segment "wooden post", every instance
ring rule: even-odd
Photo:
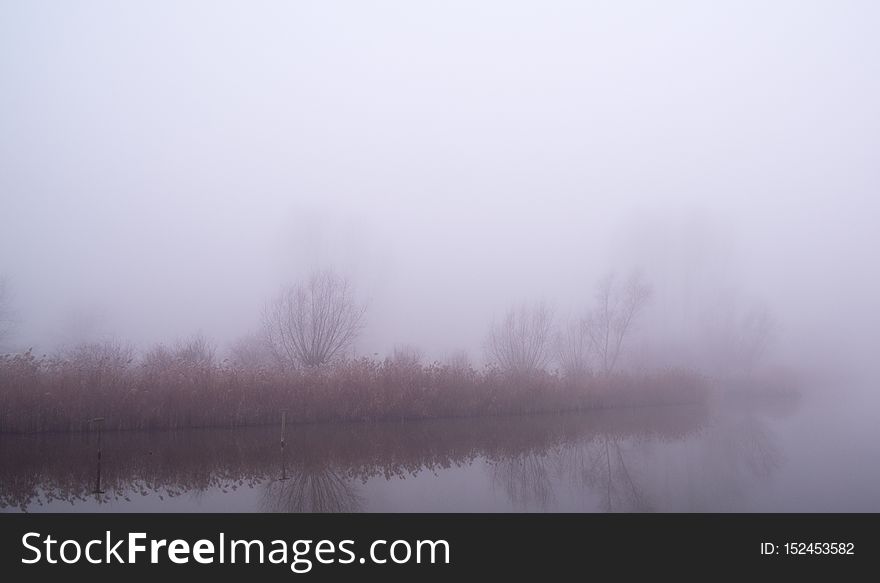
[[[281,439],[280,443],[281,449],[281,461],[282,469],[281,480],[287,480],[288,478],[286,474],[286,459],[287,455],[285,447],[286,414],[286,412],[282,410],[281,423]]]
[[[97,426],[98,435],[97,442],[97,463],[95,488],[93,493],[96,495],[104,493],[101,487],[101,472],[102,450],[102,433],[104,418],[102,417],[89,419],[89,424],[95,423]]]
[[[285,444],[285,434],[286,416],[286,412],[282,411],[281,418],[281,447],[284,448]]]

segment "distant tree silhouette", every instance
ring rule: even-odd
[[[758,366],[772,343],[776,325],[773,317],[766,307],[760,304],[753,304],[743,308],[736,298],[726,297],[721,299],[705,314],[701,340],[703,349],[716,374],[749,374]]]
[[[331,362],[342,355],[351,345],[362,328],[365,306],[355,300],[350,284],[347,280],[329,271],[316,271],[303,283],[284,289],[279,296],[266,306],[263,319],[266,337],[273,352],[279,360],[292,367],[317,367]]]
[[[199,333],[186,340],[177,342],[174,349],[174,358],[179,362],[188,366],[199,367],[211,367],[215,362],[215,349],[211,342],[207,340],[203,334]]]
[[[11,292],[7,279],[4,277],[0,277],[0,348],[11,334],[15,321],[12,305]]]
[[[410,344],[397,344],[394,348],[389,360],[395,364],[407,367],[416,367],[420,366],[424,356],[422,351],[417,346]]]
[[[128,344],[113,340],[108,340],[97,342],[83,342],[63,351],[63,358],[66,362],[87,379],[90,384],[96,387],[109,386],[115,386],[123,383],[125,375],[134,359],[134,349]]]
[[[563,376],[567,379],[574,381],[583,379],[591,374],[590,359],[591,340],[586,327],[582,320],[573,321],[557,334],[555,342],[556,358]]]
[[[232,342],[229,348],[229,360],[234,367],[248,369],[270,368],[277,363],[271,347],[263,334],[251,334],[241,337]]]
[[[600,281],[596,294],[596,306],[583,323],[589,336],[592,349],[604,374],[611,374],[617,365],[626,337],[638,315],[643,311],[651,296],[651,287],[637,275],[633,275],[625,282],[621,284],[612,274]]]
[[[517,374],[528,374],[544,369],[550,360],[553,318],[551,312],[544,303],[539,303],[531,306],[525,304],[509,310],[502,321],[492,324],[487,342],[487,351],[490,358],[505,371]]]

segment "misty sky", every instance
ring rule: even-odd
[[[871,1],[669,2],[354,1],[284,2],[150,1],[122,2],[0,0],[0,274],[8,277],[19,321],[13,345],[49,348],[87,338],[117,336],[144,345],[201,331],[221,345],[257,328],[263,302],[316,265],[349,274],[370,309],[359,351],[385,353],[396,343],[419,343],[432,358],[460,348],[477,351],[491,320],[517,301],[546,299],[561,318],[587,308],[596,279],[610,269],[640,268],[656,284],[657,312],[688,303],[681,290],[731,289],[771,306],[790,345],[841,351],[842,338],[875,352],[878,336],[880,180],[880,4]]]

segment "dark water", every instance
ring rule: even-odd
[[[209,429],[169,432],[104,432],[101,441],[102,457],[98,465],[96,434],[0,436],[0,506],[5,511],[265,511],[269,512],[428,511],[572,511],[577,512],[662,511],[880,511],[880,473],[874,410],[849,401],[780,395],[733,395],[704,406],[633,409],[559,415],[396,423],[327,425],[287,428],[285,448],[280,447],[280,427],[222,430]]]

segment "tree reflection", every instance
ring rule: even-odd
[[[535,507],[545,511],[550,505],[554,497],[554,491],[551,478],[548,471],[548,460],[546,452],[537,452],[531,451],[521,455],[499,461],[492,464],[490,470],[493,487],[502,489],[518,509]]]
[[[587,449],[592,472],[581,473],[584,483],[598,489],[603,493],[602,500],[602,510],[606,512],[646,512],[652,510],[651,505],[641,487],[637,485],[625,460],[621,445],[620,438],[604,436],[591,443]]]
[[[299,513],[303,512],[326,513],[357,512],[361,510],[362,500],[351,482],[330,466],[315,465],[294,467],[287,479],[270,480],[264,483],[260,506],[261,510],[269,512],[288,512]]]
[[[655,509],[646,493],[645,488],[632,469],[634,462],[630,459],[629,444],[621,436],[606,434],[585,442],[570,444],[562,450],[556,460],[559,473],[571,484],[576,491],[593,493],[598,501],[598,510],[606,512],[649,512]]]
[[[282,445],[281,450],[281,476],[277,479],[270,479],[263,484],[260,509],[267,512],[316,513],[340,513],[361,511],[362,501],[350,479],[346,478],[330,464],[318,458],[312,457],[292,466],[288,466],[288,448]]]
[[[421,473],[472,465],[476,459],[487,463],[491,487],[503,493],[514,508],[528,510],[591,509],[612,512],[718,509],[719,499],[681,499],[702,475],[710,482],[696,489],[732,500],[744,476],[767,477],[779,467],[783,456],[768,423],[752,409],[732,415],[713,415],[705,409],[665,407],[570,414],[397,423],[330,424],[289,428],[287,447],[278,449],[277,428],[167,432],[104,432],[100,466],[96,466],[95,440],[79,435],[0,436],[0,507],[28,511],[50,504],[123,503],[146,498],[142,504],[161,510],[165,500],[187,494],[187,503],[197,508],[199,501],[244,489],[255,489],[258,510],[277,512],[358,512],[365,507],[357,482],[404,480]],[[663,457],[677,447],[688,447],[700,462],[676,472],[666,468]]]
[[[737,443],[739,454],[745,465],[753,475],[764,478],[769,477],[782,463],[783,457],[776,438],[765,420],[754,417],[750,417],[742,420],[737,424],[733,434],[739,436]]]

